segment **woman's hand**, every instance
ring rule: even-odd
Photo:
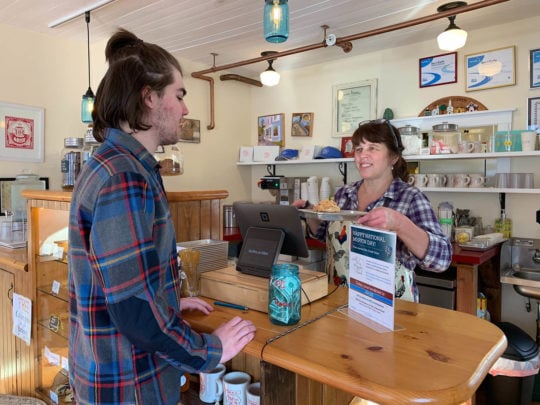
[[[186,297],[180,299],[180,311],[194,310],[198,310],[207,315],[214,310],[213,306],[201,299],[197,297]]]
[[[392,209],[384,207],[379,207],[373,209],[365,215],[361,216],[357,221],[357,223],[363,225],[375,228],[380,229],[397,232],[400,228],[404,217],[401,213]]]

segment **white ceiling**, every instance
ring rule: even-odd
[[[282,44],[271,44],[264,41],[262,29],[263,0],[116,0],[91,12],[90,39],[92,43],[106,40],[119,26],[128,29],[146,41],[156,43],[183,58],[200,63],[209,68],[213,65],[212,51],[217,53],[216,62],[218,66],[259,57],[261,52],[267,50],[284,51],[322,42],[324,37],[321,25],[329,25],[328,32],[340,37],[356,34],[437,13],[436,8],[449,0],[289,0],[290,18],[290,33],[288,41]],[[0,23],[50,35],[86,43],[86,30],[84,12],[102,1],[94,0],[0,0]],[[277,71],[311,65],[338,58],[433,39],[447,27],[449,21],[445,18],[413,27],[354,41],[352,53],[346,54],[338,47],[320,49],[280,58],[273,64]],[[466,30],[478,29],[540,15],[540,0],[510,0],[503,3],[460,14],[456,17],[456,24]],[[267,65],[264,61],[256,64],[235,69],[234,73],[246,74],[253,77]],[[77,13],[81,15],[55,28],[47,27],[50,23]],[[469,4],[478,3],[482,0],[468,0]]]

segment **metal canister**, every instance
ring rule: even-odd
[[[232,205],[224,205],[223,208],[223,219],[224,227],[227,228],[234,228],[238,226],[236,220],[236,218],[233,207]]]
[[[282,325],[292,325],[298,323],[301,317],[301,281],[299,277],[299,266],[288,263],[282,263],[273,265],[269,285],[268,310],[269,319],[273,324]]]

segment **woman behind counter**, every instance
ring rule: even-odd
[[[442,230],[429,200],[418,188],[410,186],[407,182],[408,173],[406,162],[402,156],[403,147],[399,133],[387,120],[362,122],[352,136],[355,165],[362,179],[352,184],[343,186],[335,192],[334,200],[342,210],[353,210],[366,211],[367,214],[359,218],[356,223],[371,227],[395,232],[397,237],[396,254],[396,270],[395,297],[418,302],[418,290],[416,286],[414,270],[416,266],[428,271],[444,272],[450,264],[452,255],[451,243]],[[327,263],[327,271],[334,276],[334,283],[339,284],[346,283],[348,279],[349,239],[349,223],[342,221],[327,222],[311,219],[307,221],[310,235],[320,240],[326,240],[328,248]],[[308,208],[306,202],[300,200],[294,203],[298,207]]]

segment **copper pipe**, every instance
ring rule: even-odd
[[[378,35],[422,24],[450,16],[467,12],[509,1],[510,0],[486,0],[444,12],[440,12],[408,21],[368,31],[339,38],[336,39],[336,44]],[[192,73],[192,77],[196,74],[207,74],[256,63],[270,59],[275,59],[282,57],[326,47],[325,41],[296,48],[278,52],[269,56],[262,56],[220,66],[214,66],[208,69]]]
[[[243,76],[236,74],[225,74],[220,76],[220,80],[224,81],[229,80],[234,80],[238,81],[255,86],[260,87],[264,86],[263,85],[260,81]]]
[[[336,45],[340,46],[344,50],[349,45],[344,43],[351,41],[378,35],[422,24],[443,18],[487,7],[508,1],[510,0],[484,0],[479,2],[454,9],[418,18],[408,21],[343,37],[336,39]],[[268,60],[327,47],[324,40],[321,42],[275,53],[271,55],[262,56],[220,66],[212,66],[211,68],[191,73],[192,77],[210,81],[211,124],[207,128],[214,129],[214,83],[212,78],[203,75],[229,69],[252,64]]]
[[[195,78],[207,81],[209,82],[210,90],[210,124],[207,125],[207,130],[211,130],[215,128],[215,124],[214,103],[214,80],[212,77],[206,76],[198,72],[194,72],[190,75]]]

